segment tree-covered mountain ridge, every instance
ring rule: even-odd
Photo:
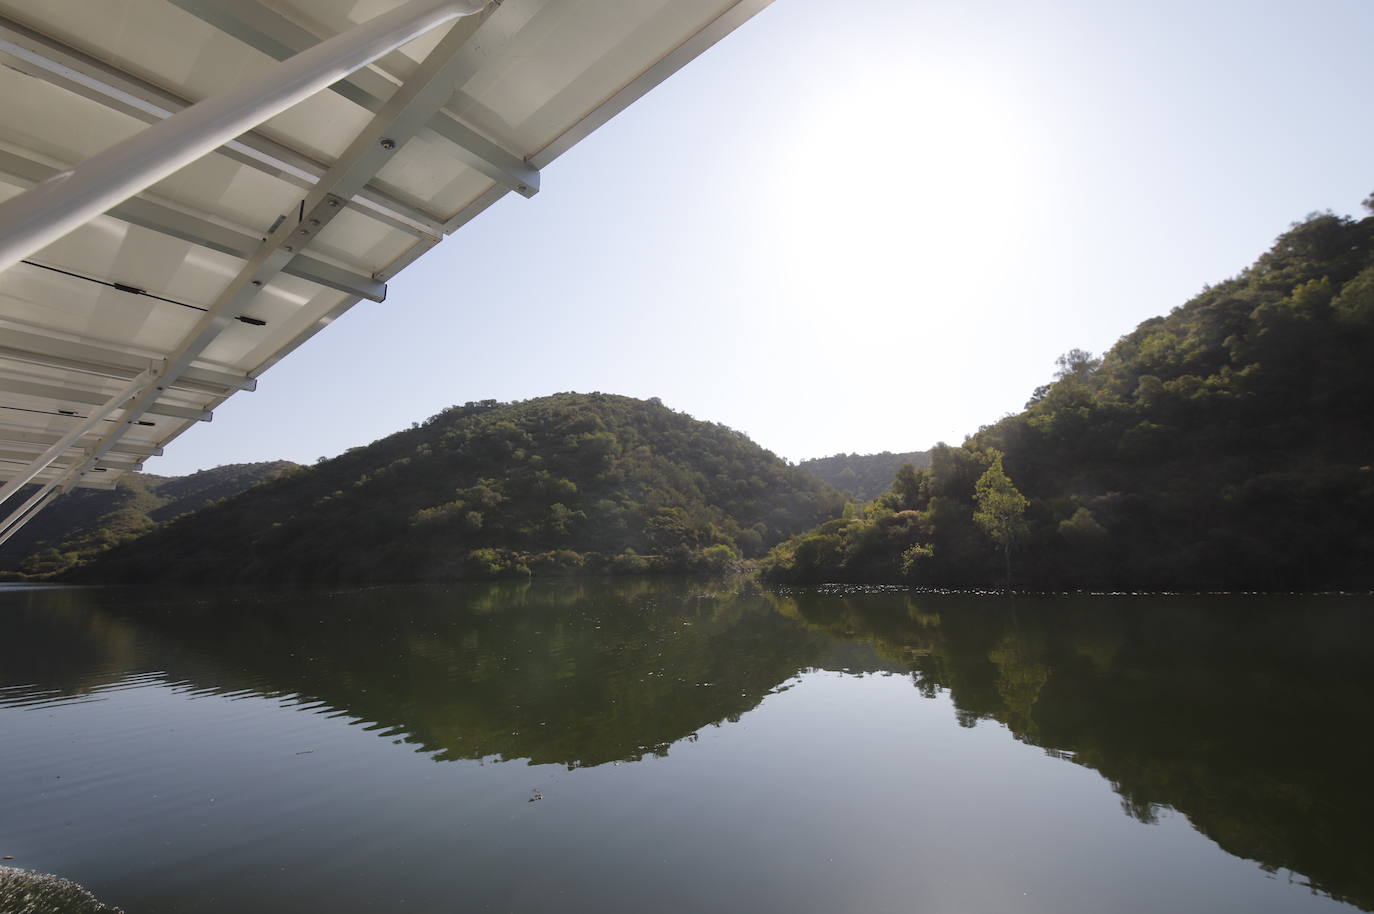
[[[931,451],[929,468],[903,467],[888,492],[861,513],[831,521],[783,544],[767,559],[768,572],[782,580],[882,582],[948,587],[1011,586],[1035,589],[1206,589],[1315,590],[1374,587],[1374,223],[1374,216],[1359,220],[1324,213],[1295,224],[1242,274],[1207,288],[1166,316],[1146,320],[1099,358],[1077,349],[1061,358],[1055,381],[1036,390],[1023,411],[982,428],[959,447],[940,445]]]
[[[48,577],[90,560],[115,545],[135,539],[178,516],[200,509],[217,500],[228,497],[299,467],[289,460],[224,465],[182,476],[171,477],[137,472],[124,475],[114,490],[77,489],[56,500],[0,547],[0,573],[22,577]]]
[[[599,393],[564,393],[518,402],[481,401],[453,407],[421,423],[210,507],[124,546],[71,575],[76,580],[323,584],[451,579],[542,573],[682,571],[727,568],[843,511],[844,496],[731,429],[674,411],[660,402]]]
[[[874,499],[889,489],[895,474],[902,464],[910,463],[917,467],[929,466],[929,454],[923,451],[896,453],[885,451],[873,454],[839,453],[831,456],[801,460],[797,465],[857,501],[864,502]]]

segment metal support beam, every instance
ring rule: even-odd
[[[0,271],[10,266],[244,132],[255,127],[371,61],[435,27],[480,9],[472,0],[414,0],[275,65],[239,87],[191,106],[94,156],[69,171],[41,183],[0,206]]]
[[[193,102],[0,15],[0,63],[151,125],[191,106]],[[301,152],[251,130],[222,146],[218,151],[233,160],[301,188],[310,188],[329,166]],[[366,187],[349,204],[359,212],[418,237],[442,236],[442,219],[377,188]]]
[[[244,259],[249,258],[261,242],[259,238],[227,228],[165,205],[142,198],[132,198],[110,210],[108,216],[210,249]],[[387,290],[386,283],[378,281],[369,275],[355,272],[313,257],[298,255],[287,262],[282,272],[304,279],[319,285],[376,302],[385,301]]]
[[[128,471],[141,471],[144,465],[141,461],[107,455],[98,463],[99,467],[109,470]],[[34,451],[14,450],[0,446],[0,463],[26,465],[36,457]],[[55,469],[67,469],[84,459],[82,456],[58,455],[49,466]]]
[[[83,478],[71,482],[62,488],[62,492],[70,491],[71,489],[78,488],[102,491],[115,491],[118,487],[118,481],[108,481],[98,478]]]
[[[285,219],[275,228],[162,366],[158,382],[136,395],[124,414],[124,423],[107,432],[89,454],[77,477],[83,475],[114,447],[129,424],[144,413],[157,410],[157,397],[165,386],[176,381],[190,365],[275,275],[338,214],[344,201],[363,188],[395,149],[415,132],[452,93],[456,67],[455,50],[467,34],[459,30],[450,30],[427,56],[413,75],[395,92],[369,124],[347,147],[300,205],[297,220]]]
[[[4,445],[42,449],[59,441],[62,436],[55,433],[13,428],[14,427],[0,427],[0,445]],[[164,448],[148,445],[141,445],[121,440],[109,453],[133,456],[141,458],[162,456]],[[68,450],[81,450],[80,438],[68,446]]]
[[[171,0],[174,4],[265,54],[279,60],[318,43],[319,38],[279,13],[251,0]],[[504,187],[528,198],[539,192],[540,174],[536,167],[473,130],[446,111],[438,110],[426,123],[426,131],[454,145],[459,158]],[[375,72],[361,70],[331,86],[332,91],[371,111],[377,112],[395,90],[394,85]],[[482,55],[492,54],[493,48],[484,43]],[[470,65],[463,71],[476,68]]]
[[[34,495],[8,516],[0,524],[0,547],[61,493],[57,488],[55,481],[40,488]]]
[[[133,197],[111,208],[107,216],[219,252],[247,259],[261,242],[260,238],[189,213],[184,210],[147,197]],[[386,284],[369,275],[355,272],[306,255],[299,255],[288,262],[283,272],[341,292],[378,302],[386,300]],[[60,173],[61,169],[0,148],[0,173],[20,186],[31,187]]]
[[[77,343],[30,332],[5,328],[0,340],[0,359],[127,380],[147,370],[160,360],[143,357],[84,343]],[[253,391],[256,387],[256,380],[236,373],[196,367],[191,367],[167,386],[194,392],[223,396],[239,390]]]
[[[106,395],[95,391],[89,391],[13,378],[0,377],[0,391],[53,400],[62,403],[100,406],[106,404]],[[206,410],[183,407],[151,401],[142,411],[150,414],[195,421],[211,421],[212,413]],[[165,385],[160,381],[150,390],[160,395],[165,389]]]
[[[428,126],[429,131],[454,145],[458,157],[471,167],[495,181],[504,188],[531,199],[540,190],[540,171],[525,160],[502,148],[445,112],[441,112]]]
[[[132,198],[110,210],[108,216],[220,252],[244,259],[249,258],[261,242],[259,238],[232,230],[173,208],[142,198]],[[358,273],[313,257],[298,254],[286,263],[282,272],[329,288],[376,302],[386,301],[387,285],[368,275]]]
[[[0,547],[36,516],[53,500],[76,484],[72,481],[77,474],[77,468],[74,464],[70,469],[44,484],[18,508],[0,522]],[[87,488],[111,490],[117,486],[113,483],[102,483],[82,482],[81,486]]]
[[[103,401],[99,409],[95,410],[82,422],[69,431],[10,479],[0,489],[0,505],[9,498],[23,486],[40,474],[60,455],[80,437],[93,429],[107,416],[126,405],[129,400],[154,383],[154,373],[150,371],[141,374],[112,396]],[[102,454],[90,462],[92,467]]]

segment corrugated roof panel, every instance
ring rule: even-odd
[[[66,165],[81,161],[140,131],[144,124],[126,115],[80,97],[36,78],[7,67],[0,67],[0,124],[4,125],[3,139],[6,143]]]
[[[336,217],[316,235],[310,245],[310,251],[355,265],[360,272],[371,274],[382,269],[406,251],[413,239],[407,234],[391,229],[357,211],[344,211]]]
[[[537,152],[624,86],[627,74],[637,76],[734,3],[683,0],[587,2],[547,4],[486,61],[483,67],[461,87],[449,107],[457,116],[528,155]]]
[[[407,197],[424,201],[426,208],[448,219],[492,188],[494,180],[452,155],[452,144],[440,137],[425,133],[407,141],[377,173],[378,184]]]
[[[260,238],[265,235],[291,199],[300,197],[300,189],[291,183],[234,161],[223,155],[210,154],[152,186],[149,193],[186,207],[208,217],[220,219],[244,228]]]

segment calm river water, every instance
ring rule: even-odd
[[[967,912],[1292,912],[1374,909],[1374,792],[1370,782],[1374,689],[1374,600],[1330,597],[983,597],[821,590],[773,593],[744,582],[611,580],[283,594],[149,594],[126,590],[0,587],[0,853],[9,865],[62,874],[130,913],[203,912]]]

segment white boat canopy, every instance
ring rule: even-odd
[[[108,488],[238,391],[253,390],[259,375],[361,300],[383,301],[387,280],[504,195],[538,193],[543,167],[765,6],[770,0],[210,0],[0,0],[0,375],[0,543],[60,493],[76,486]]]

